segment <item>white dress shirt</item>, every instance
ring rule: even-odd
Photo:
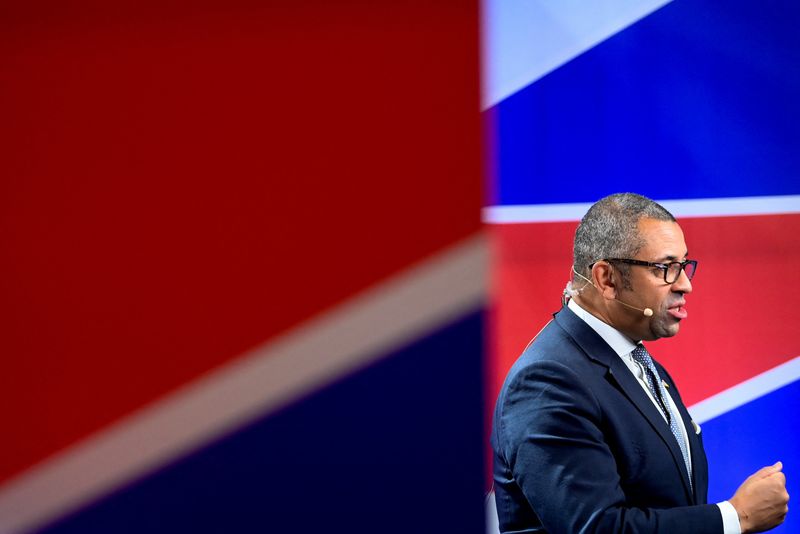
[[[622,360],[658,410],[666,422],[666,417],[647,384],[645,372],[642,366],[632,358],[631,352],[636,348],[637,344],[622,333],[585,310],[572,299],[569,299],[568,307],[603,339]],[[741,534],[741,530],[737,512],[730,502],[724,501],[717,504],[721,513],[724,529],[723,534]],[[667,401],[673,414],[676,414],[676,420],[683,436],[687,451],[691,451],[686,428],[673,399],[667,388]],[[700,427],[698,426],[691,430],[700,433]],[[691,466],[691,458],[689,460]]]

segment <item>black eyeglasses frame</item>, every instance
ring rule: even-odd
[[[665,283],[672,284],[676,282],[680,276],[681,272],[685,272],[690,281],[696,273],[698,261],[687,259],[680,262],[676,261],[663,263],[624,258],[605,258],[597,261],[615,262],[655,268],[662,270]],[[669,281],[667,277],[670,269],[672,265],[679,265],[679,269],[673,281]],[[689,271],[685,270],[688,265],[692,265]],[[589,266],[591,269],[595,262]]]

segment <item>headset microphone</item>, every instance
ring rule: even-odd
[[[644,316],[649,317],[653,316],[653,312],[654,313],[652,309],[648,307],[648,308],[641,309],[626,303],[620,300],[615,298],[614,300],[615,300],[621,304],[629,308],[642,312]]]

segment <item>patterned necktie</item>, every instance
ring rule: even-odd
[[[651,392],[660,405],[662,410],[665,415],[671,431],[675,438],[680,448],[687,470],[689,476],[690,486],[692,486],[692,471],[689,456],[688,449],[675,414],[672,413],[667,401],[667,394],[665,388],[651,357],[643,345],[638,344],[631,354],[634,360],[642,365],[645,371],[646,381]]]

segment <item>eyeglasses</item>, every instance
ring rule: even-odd
[[[626,264],[651,267],[659,269],[663,271],[664,279],[665,283],[672,284],[676,282],[680,275],[681,271],[685,272],[690,281],[693,277],[697,268],[698,260],[686,260],[679,262],[675,261],[666,263],[655,263],[632,259],[616,258],[608,258],[601,261],[625,263]]]

